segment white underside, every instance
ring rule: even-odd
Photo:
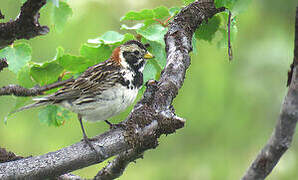
[[[129,89],[119,84],[114,87],[108,90],[102,92],[102,94],[101,94],[96,97],[97,101],[96,102],[86,103],[80,105],[76,105],[74,100],[72,106],[66,101],[61,102],[61,106],[62,106],[76,113],[78,113],[82,115],[83,120],[95,122],[96,121],[106,120],[111,117],[116,115],[123,111],[134,102],[138,92],[138,89]]]

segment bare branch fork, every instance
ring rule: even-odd
[[[266,178],[271,172],[282,156],[290,146],[292,141],[298,119],[298,6],[296,9],[295,38],[294,47],[294,58],[288,78],[289,78],[288,83],[289,87],[288,92],[285,98],[280,115],[273,133],[265,146],[258,155],[245,174],[242,178],[242,180],[262,180]]]
[[[199,0],[182,9],[175,17],[169,26],[169,30],[165,36],[166,49],[167,55],[167,64],[163,71],[159,82],[151,81],[147,83],[147,88],[142,99],[136,105],[126,120],[121,124],[125,125],[96,136],[98,140],[91,143],[102,156],[98,157],[95,152],[84,146],[84,143],[80,142],[64,148],[57,151],[48,153],[43,155],[0,164],[0,179],[41,179],[60,176],[59,179],[70,179],[71,174],[63,175],[69,172],[101,162],[110,157],[118,155],[112,162],[98,173],[94,178],[97,179],[112,179],[120,176],[128,163],[140,157],[143,152],[149,149],[155,148],[158,144],[157,139],[163,134],[167,134],[174,133],[176,129],[184,127],[185,120],[176,116],[172,104],[172,102],[183,84],[186,71],[190,64],[190,58],[189,54],[192,50],[191,40],[194,32],[201,23],[216,14],[225,10],[225,8],[216,8],[214,4],[213,0]]]
[[[15,40],[20,39],[30,39],[35,37],[38,36],[47,34],[49,32],[49,28],[46,26],[41,26],[38,21],[39,17],[39,10],[45,5],[47,0],[27,0],[23,5],[19,14],[15,20],[4,23],[0,23],[0,49],[1,49],[13,43]],[[3,16],[0,11],[0,18],[4,18],[4,16]]]

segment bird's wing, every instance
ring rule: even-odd
[[[90,67],[81,75],[74,81],[67,84],[62,88],[55,93],[51,95],[40,98],[34,99],[40,101],[50,101],[54,103],[58,103],[64,100],[71,100],[73,101],[79,98],[85,97],[89,98],[99,94],[110,87],[115,85],[115,83],[119,82],[120,74],[119,69],[120,69],[119,65],[115,65],[112,61],[106,61],[104,62]]]

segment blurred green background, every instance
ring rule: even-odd
[[[185,82],[174,103],[177,114],[187,120],[186,126],[172,135],[160,138],[160,144],[157,149],[146,152],[143,160],[138,160],[136,164],[130,164],[121,179],[137,180],[168,179],[178,180],[182,179],[193,180],[201,179],[206,180],[226,180],[239,179],[270,136],[277,120],[282,102],[287,90],[286,86],[287,72],[293,57],[294,23],[296,0],[281,1],[275,0],[253,0],[247,10],[237,18],[238,32],[237,38],[233,44],[234,58],[232,62],[228,62],[227,50],[218,48],[216,44],[203,41],[197,41],[198,52],[192,56],[192,63],[187,72]],[[111,0],[68,0],[69,4],[73,9],[73,14],[62,33],[56,33],[53,29],[47,36],[41,36],[29,41],[33,49],[32,57],[34,61],[39,62],[51,59],[56,54],[56,47],[60,45],[65,48],[67,53],[78,54],[79,47],[88,39],[95,38],[110,30],[119,31],[120,25],[119,19],[129,10],[139,10],[145,8],[152,8],[162,5],[169,7],[183,5],[179,0],[166,0],[162,1],[154,0],[125,0],[121,1]],[[66,123],[61,127],[50,127],[38,121],[38,109],[21,112],[9,120],[6,126],[2,120],[14,105],[15,97],[0,97],[0,146],[23,156],[38,155],[64,147],[79,141],[82,137],[78,121],[74,118]],[[298,143],[296,134],[291,148],[283,157],[268,179],[273,180],[292,180],[298,178]],[[0,7],[7,20],[15,18],[21,5],[20,1],[8,0],[1,0]],[[90,137],[108,130],[108,125],[100,122],[95,124],[85,123],[85,127]],[[89,178],[93,177],[106,162],[100,165],[96,165],[76,171],[73,173]],[[0,75],[0,86],[16,83],[16,76],[6,69]],[[41,12],[41,24],[49,24],[48,8],[44,8]],[[112,123],[123,120],[128,114],[129,110],[112,119]]]

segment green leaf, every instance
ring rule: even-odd
[[[132,34],[128,33],[127,33],[123,35],[117,32],[113,31],[109,31],[107,32],[101,36],[95,39],[90,39],[89,38],[88,43],[95,44],[102,44],[115,45],[119,45],[123,43],[125,41],[134,39],[134,36]]]
[[[163,6],[159,6],[161,7],[158,7],[154,9],[153,10],[154,18],[158,19],[162,19],[163,18],[168,17],[170,16],[169,9]]]
[[[131,11],[129,12],[124,16],[120,19],[120,21],[129,20],[145,20],[154,18],[154,14],[152,10],[147,9],[143,9],[145,10],[141,10],[140,12]]]
[[[170,16],[170,14],[168,8],[164,7],[165,6],[161,6],[154,9],[145,9],[138,12],[135,11],[131,11],[129,12],[124,16],[120,19],[120,21],[129,20],[144,20],[161,19]]]
[[[0,58],[6,58],[8,63],[9,64],[8,69],[17,74],[31,59],[31,46],[25,43],[21,43],[13,46],[9,46],[1,50],[0,51]]]
[[[65,120],[69,118],[69,111],[66,110],[58,106],[53,105],[49,105],[43,108],[39,111],[38,115],[40,122],[45,123],[49,126],[60,126],[64,124]]]
[[[148,40],[143,38],[142,41],[144,43],[148,43],[151,45],[146,49],[153,54],[154,54],[155,58],[148,61],[144,69],[143,76],[144,74],[144,82],[146,82],[151,79],[153,79],[158,80],[161,72],[163,68],[166,64],[166,59],[165,46],[153,41],[148,41]]]
[[[153,24],[159,23],[155,20],[151,19],[150,20],[146,20],[142,23],[144,23],[144,26],[141,28],[139,29],[144,29],[152,25]]]
[[[209,20],[208,23],[204,22],[196,31],[195,33],[195,37],[198,39],[202,39],[211,42],[214,37],[214,36],[216,32],[219,28],[219,27],[221,20],[219,16],[215,16]]]
[[[127,33],[125,35],[124,33],[124,38],[122,42],[119,42],[120,44],[115,43],[117,44],[114,45],[119,45],[125,42],[131,40],[135,40],[135,36],[133,34]]]
[[[114,44],[118,42],[120,42],[124,39],[124,35],[121,34],[117,32],[113,31],[109,31],[107,32],[100,37],[99,36],[98,40],[103,42],[105,44]]]
[[[72,10],[66,2],[61,1],[59,5],[59,7],[55,6],[53,7],[52,14],[52,21],[55,26],[55,28],[57,31],[58,32],[62,32],[63,28],[65,25],[68,19],[72,14],[73,13]]]
[[[60,75],[63,71],[63,67],[56,62],[54,61],[50,61],[52,62],[48,62],[41,64],[36,64],[38,63],[33,64],[30,70],[30,74],[36,82],[37,82],[41,85],[43,85],[55,82],[57,81]]]
[[[159,43],[152,41],[145,41],[145,43],[149,43],[150,45],[148,49],[153,55],[154,53],[155,58],[154,58],[156,62],[157,62],[160,67],[159,69],[161,69],[165,67],[166,63],[166,57],[165,46]]]
[[[110,57],[112,53],[112,49],[107,45],[102,45],[104,44],[97,46],[92,46],[85,44],[84,43],[80,50],[80,55],[90,60],[92,64],[93,65],[106,60]]]
[[[155,61],[153,60],[149,60],[146,65],[143,72],[144,78],[143,76],[144,80],[144,83],[151,79],[156,79],[156,77],[158,70],[152,61]]]
[[[79,73],[84,71],[89,67],[93,65],[91,61],[83,57],[71,55],[70,54],[66,54],[62,56],[57,60],[58,64],[64,68],[64,69],[73,73]]]
[[[214,3],[217,8],[221,7],[225,7],[229,9],[230,10],[231,10],[234,4],[237,0],[214,0]]]
[[[120,29],[123,30],[134,30],[139,29],[145,25],[143,23],[139,23],[133,26],[129,27],[127,25],[123,24],[122,24]]]
[[[30,74],[30,68],[27,64],[27,66],[25,66],[18,72],[17,76],[18,84],[24,87],[29,88],[33,87],[35,84]]]
[[[137,30],[136,32],[141,35],[148,40],[153,41],[155,41],[163,45],[164,45],[164,35],[166,34],[167,30],[168,29],[158,24],[154,24],[148,27],[143,29],[143,28]]]
[[[249,6],[249,5],[251,2],[251,0],[215,0],[214,2],[217,8],[221,7],[225,7],[231,11],[233,15],[233,16],[237,15],[242,12],[246,10]]]
[[[197,54],[197,50],[196,46],[197,40],[195,37],[195,34],[193,34],[192,39],[192,43],[193,53],[196,54]]]
[[[194,2],[196,0],[183,0],[184,5],[189,5],[189,4]]]
[[[176,14],[180,12],[181,8],[179,7],[173,7],[169,9],[169,12],[171,16],[175,16]]]
[[[56,48],[56,54],[54,60],[56,60],[63,56],[64,54],[64,49],[60,46]]]

